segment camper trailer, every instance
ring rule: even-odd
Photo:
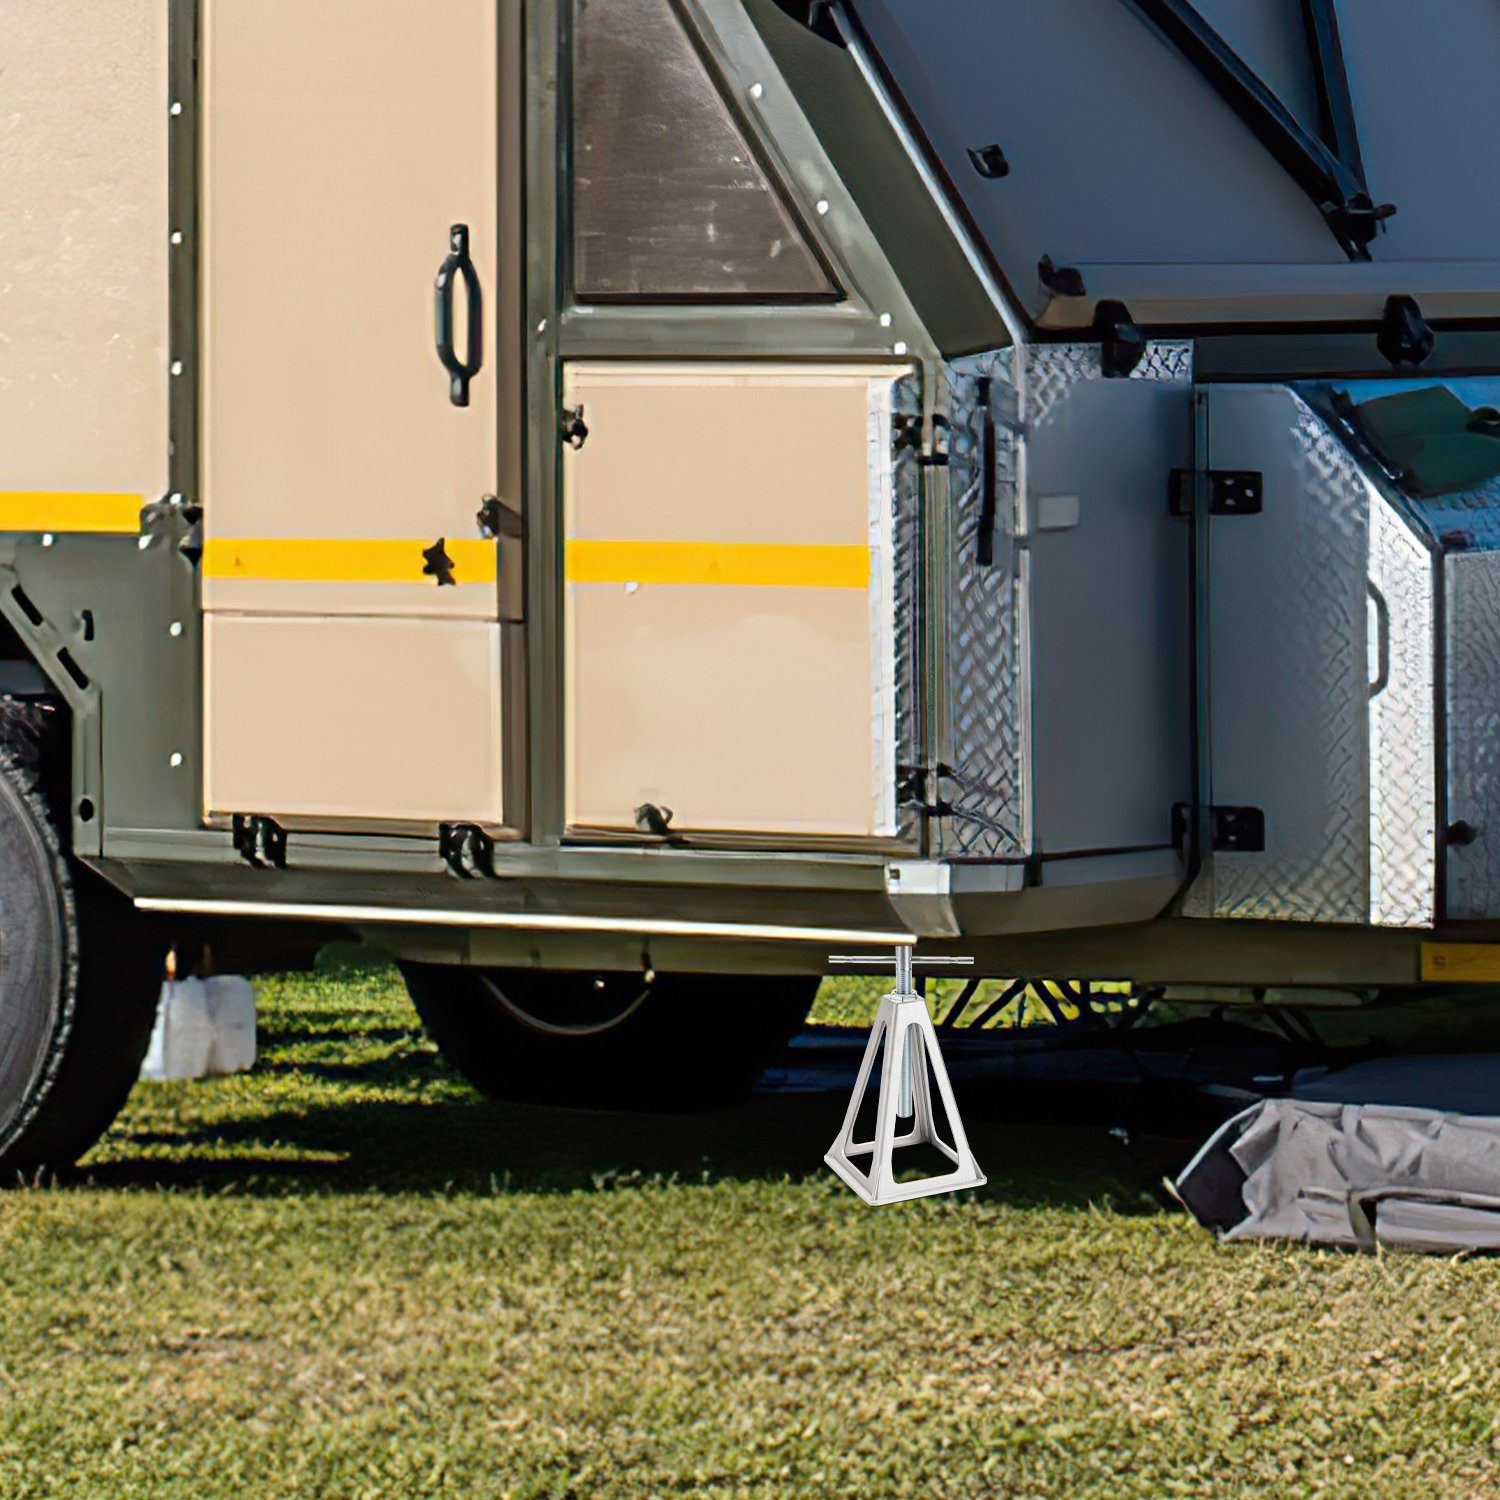
[[[66,1164],[105,1127],[140,1066],[167,943],[250,967],[290,962],[340,934],[376,943],[401,963],[422,1018],[458,1068],[497,1094],[597,1104],[710,1102],[745,1084],[801,1018],[834,951],[965,953],[981,975],[1117,979],[1190,1003],[1367,1004],[1429,985],[1499,981],[1500,704],[1500,209],[1481,146],[1500,74],[1500,6],[1445,0],[1441,23],[1397,0],[160,0],[6,0],[0,22],[0,1168]]]

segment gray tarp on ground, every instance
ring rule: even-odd
[[[1453,1252],[1463,1250],[1500,1251],[1500,1055],[1373,1060],[1334,1072],[1320,1070],[1299,1074],[1289,1097],[1264,1100],[1224,1123],[1177,1179],[1177,1192],[1199,1221],[1231,1240],[1284,1238],[1331,1246]]]

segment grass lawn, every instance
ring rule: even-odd
[[[820,1161],[843,1107],[834,1097],[763,1097],[707,1118],[614,1117],[487,1105],[458,1083],[425,1041],[392,973],[372,970],[287,978],[263,986],[263,1063],[252,1076],[203,1084],[141,1086],[80,1184],[0,1195],[0,1497],[113,1497],[713,1495],[1128,1496],[1237,1495],[1490,1496],[1500,1492],[1500,1264],[1219,1246],[1166,1205],[1158,1185],[1190,1143],[1110,1136],[1104,1128],[971,1119],[971,1136],[991,1184],[982,1194],[871,1211],[834,1183]],[[864,1001],[846,987],[835,998],[844,1017]]]

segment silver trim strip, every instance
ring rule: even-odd
[[[910,933],[766,924],[511,912],[187,898],[136,897],[133,905],[143,911],[229,916],[274,917],[341,922],[604,933],[830,943],[867,943],[892,946],[915,945],[917,938]]]

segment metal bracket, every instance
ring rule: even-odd
[[[1208,845],[1214,852],[1265,852],[1265,814],[1259,807],[1219,805],[1204,809],[1208,815]],[[1172,815],[1173,842],[1178,849],[1186,847],[1192,808],[1186,803],[1174,804]]]
[[[236,815],[232,819],[232,836],[234,849],[247,863],[257,868],[284,868],[286,863],[287,842],[285,830],[271,818],[258,815]]]
[[[1188,0],[1124,0],[1205,79],[1317,207],[1350,260],[1369,261],[1369,245],[1396,208],[1372,201],[1365,176],[1333,0],[1304,0],[1303,8],[1320,105],[1320,133],[1312,133]]]
[[[502,503],[496,495],[486,495],[483,500],[476,517],[479,534],[486,540],[497,540],[503,537],[520,538],[524,533],[522,518],[519,514]]]
[[[1094,334],[1101,342],[1101,371],[1106,379],[1126,378],[1137,368],[1146,352],[1147,340],[1142,330],[1134,321],[1126,304],[1117,300],[1102,300],[1097,304],[1093,328]]]
[[[1376,340],[1378,352],[1395,368],[1405,364],[1419,366],[1429,357],[1435,345],[1435,334],[1423,315],[1417,301],[1409,295],[1394,295],[1387,298]]]
[[[1044,287],[1053,294],[1060,297],[1080,298],[1087,295],[1085,283],[1080,271],[1076,267],[1055,265],[1050,254],[1043,254],[1037,266],[1038,277]]]
[[[584,406],[580,404],[572,408],[564,408],[561,414],[559,434],[561,442],[576,451],[584,446],[589,435],[589,429],[584,419]]]
[[[893,445],[898,450],[916,450],[918,454],[917,462],[920,467],[944,467],[950,464],[951,425],[947,417],[934,413],[929,419],[914,413],[897,413],[892,420]]]
[[[1263,475],[1260,471],[1242,470],[1208,470],[1209,514],[1222,516],[1260,514],[1263,508]],[[1169,502],[1171,514],[1175,516],[1189,516],[1193,513],[1194,492],[1197,470],[1177,468],[1170,471]]]
[[[465,879],[492,878],[494,874],[493,855],[494,844],[492,839],[479,828],[471,824],[443,824],[440,829],[440,854],[452,874]]]
[[[992,180],[1001,179],[1009,175],[1011,169],[1002,147],[994,142],[978,148],[968,148],[968,155],[975,170],[981,177]]]
[[[949,816],[953,811],[952,804],[943,800],[940,793],[936,797],[929,795],[932,781],[953,775],[951,767],[940,764],[932,770],[921,766],[897,765],[896,799],[900,806],[912,809],[929,818]]]
[[[925,936],[957,936],[961,930],[952,903],[952,867],[948,862],[927,860],[905,860],[887,863],[885,867],[886,895],[897,917],[914,934]]]

